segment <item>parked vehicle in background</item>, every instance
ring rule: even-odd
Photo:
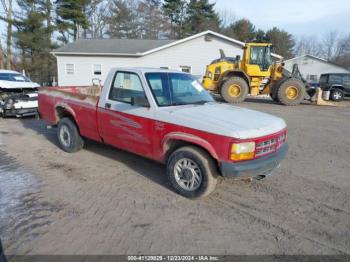
[[[350,73],[330,73],[326,74],[322,74],[320,77],[320,86],[323,91],[330,91],[330,99],[334,101],[342,101],[346,96],[350,96]]]
[[[186,197],[193,198],[207,195],[215,189],[218,174],[243,179],[257,178],[261,179],[270,174],[279,164],[286,154],[288,146],[286,142],[286,124],[282,119],[263,113],[216,102],[192,75],[176,71],[157,69],[129,68],[118,68],[110,70],[102,90],[98,86],[84,87],[68,87],[42,88],[39,92],[39,115],[56,127],[59,144],[64,151],[71,153],[83,148],[85,138],[91,139],[117,147],[166,164],[168,178],[175,191]]]
[[[33,115],[37,114],[38,103],[37,98],[37,91],[39,84],[33,82],[28,78],[21,74],[15,71],[7,70],[0,70],[0,113],[3,117],[12,116],[20,117],[23,116]]]

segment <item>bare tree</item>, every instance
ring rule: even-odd
[[[86,11],[87,17],[89,21],[89,27],[87,31],[91,38],[103,38],[106,33],[107,23],[108,12],[109,8],[111,8],[112,1],[110,0],[92,0],[88,6],[87,5]]]
[[[323,48],[323,55],[325,59],[329,61],[333,59],[338,56],[339,52],[339,46],[338,44],[340,35],[339,34],[337,31],[330,31],[324,35],[322,42]]]
[[[314,36],[303,36],[296,40],[295,51],[295,55],[299,56],[304,55],[311,55],[319,57],[323,57],[323,49],[322,45],[317,37],[313,35]]]

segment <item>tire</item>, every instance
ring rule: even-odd
[[[304,100],[306,91],[305,88],[304,84],[299,80],[294,78],[291,78],[286,80],[278,87],[277,92],[277,97],[280,102],[281,103],[285,105],[292,106],[298,105],[299,104]]]
[[[337,89],[333,89],[330,94],[330,98],[332,101],[339,102],[343,100],[344,98],[344,94],[343,90],[336,88]]]
[[[277,95],[278,90],[280,86],[281,86],[283,82],[287,80],[287,78],[282,78],[278,80],[273,84],[273,86],[271,88],[270,92],[270,96],[274,102],[279,103],[280,103],[280,101]]]
[[[76,152],[82,149],[84,145],[84,141],[82,137],[80,135],[76,125],[71,119],[67,118],[62,118],[59,122],[57,132],[57,136],[61,149],[65,151],[66,152],[71,153]]]
[[[239,77],[232,77],[227,80],[224,83],[221,88],[221,95],[224,100],[229,103],[239,103],[243,101],[244,101],[247,96],[249,91],[249,87],[248,84],[243,78]]]
[[[214,192],[217,182],[218,171],[214,159],[205,151],[199,147],[191,146],[187,146],[178,149],[171,154],[167,163],[167,176],[174,190],[181,195],[188,198],[196,198],[208,196],[213,190]],[[195,179],[194,172],[197,174],[197,179]],[[188,189],[192,185],[192,189]]]

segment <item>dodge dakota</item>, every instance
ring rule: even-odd
[[[211,96],[191,74],[161,69],[137,68],[115,68],[109,72],[103,87],[96,86],[84,87],[49,87],[40,89],[38,98],[40,116],[57,128],[57,135],[60,147],[65,151],[71,153],[83,149],[85,139],[98,141],[154,160],[166,164],[166,174],[174,190],[185,197],[194,198],[206,196],[214,190],[218,175],[240,179],[261,179],[270,174],[280,163],[287,153],[288,147],[286,140],[286,125],[283,119],[268,114],[221,103],[215,102]]]

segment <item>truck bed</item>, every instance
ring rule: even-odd
[[[39,110],[41,117],[47,120],[52,124],[56,125],[60,118],[59,114],[64,114],[64,112],[70,112],[75,118],[79,127],[81,127],[81,131],[82,135],[93,139],[99,140],[99,135],[97,125],[97,117],[96,108],[101,93],[102,87],[98,86],[72,86],[70,87],[46,87],[40,89],[38,98],[39,102]]]

